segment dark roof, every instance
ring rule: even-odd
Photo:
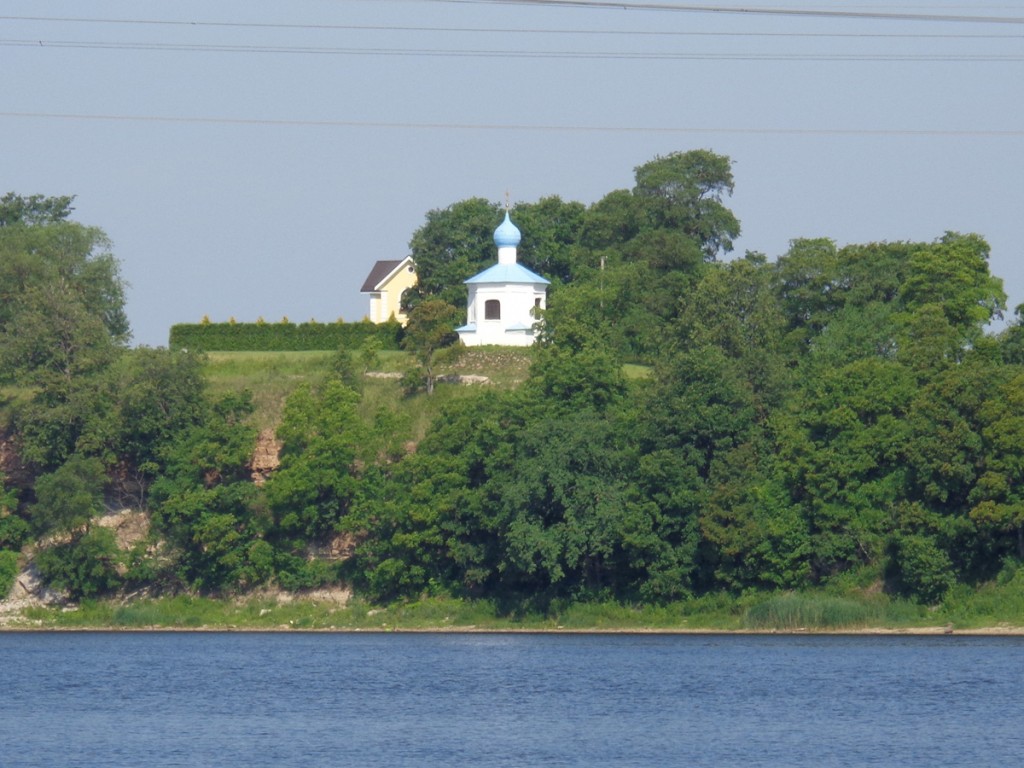
[[[360,290],[361,293],[376,292],[376,286],[394,270],[399,266],[404,259],[402,260],[385,260],[377,261]]]

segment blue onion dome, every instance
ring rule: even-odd
[[[497,247],[514,247],[518,245],[521,239],[521,232],[510,220],[508,211],[506,209],[504,221],[494,232],[494,241]]]

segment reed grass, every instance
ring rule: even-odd
[[[743,616],[742,627],[749,630],[801,631],[834,631],[863,629],[877,627],[906,627],[920,625],[927,617],[926,608],[906,601],[890,600],[884,596],[876,596],[860,598],[811,593],[774,595],[749,607]]]

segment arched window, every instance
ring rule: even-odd
[[[490,299],[485,301],[485,320],[500,320],[501,318],[500,301],[496,299]]]

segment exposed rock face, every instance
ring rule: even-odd
[[[255,484],[259,486],[263,485],[269,475],[280,466],[280,457],[281,443],[277,440],[273,428],[260,431],[251,464],[252,478]]]
[[[334,536],[326,545],[318,547],[311,547],[311,553],[318,557],[330,560],[344,560],[350,558],[354,552],[358,541],[352,533],[342,533]]]
[[[452,374],[438,377],[438,381],[442,381],[448,383],[467,385],[476,384],[490,384],[492,383],[489,377],[481,375],[469,374]]]
[[[391,372],[369,371],[363,374],[364,376],[369,378],[388,379],[401,379],[403,375],[401,372]]]
[[[132,509],[122,509],[122,510],[105,514],[95,520],[96,525],[114,530],[118,548],[122,550],[129,550],[136,544],[146,539],[150,528],[150,519],[147,513]]]
[[[37,604],[49,604],[62,602],[63,598],[60,594],[47,588],[43,582],[40,575],[34,565],[30,564],[27,568],[20,573],[16,579],[8,599],[15,601],[27,601]]]
[[[46,605],[60,605],[66,603],[66,596],[48,588],[43,583],[37,570],[31,564],[18,575],[10,593],[6,596],[0,595],[0,627],[11,626],[21,627],[26,625],[22,613],[27,608]]]

